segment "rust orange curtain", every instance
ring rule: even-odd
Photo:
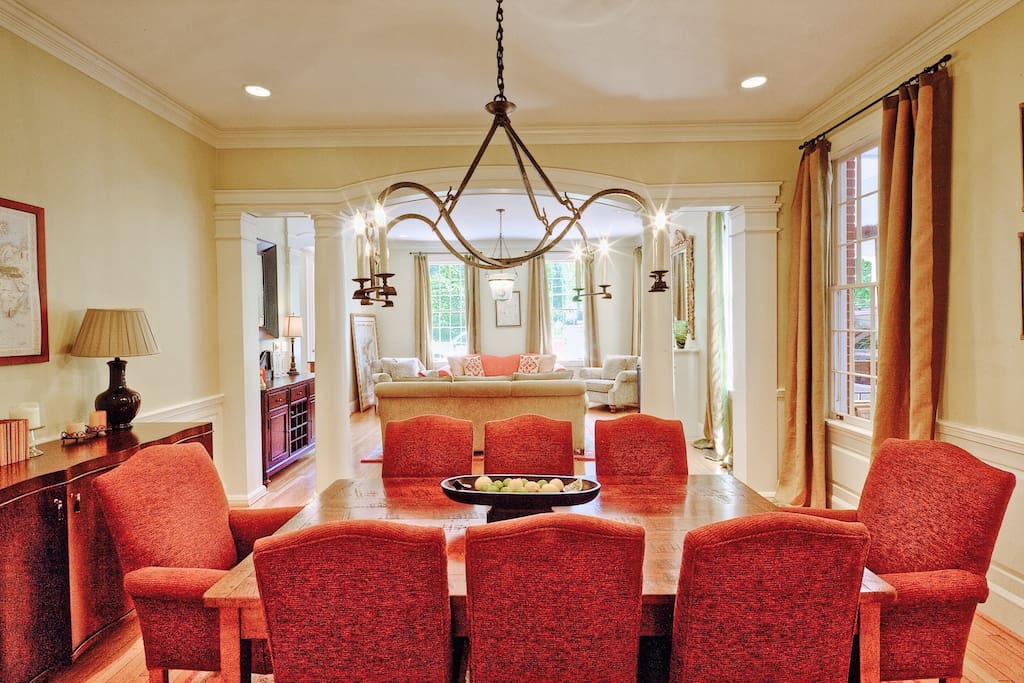
[[[780,460],[780,475],[775,498],[783,504],[826,507],[825,393],[827,385],[827,315],[825,282],[826,248],[830,217],[830,181],[829,142],[823,139],[806,147],[798,171],[791,218],[791,249],[788,290],[787,357],[786,363],[784,445]]]
[[[947,70],[921,74],[918,85],[907,86],[883,101],[883,123],[881,143],[879,253],[879,351],[878,388],[874,403],[872,454],[886,438],[933,439],[944,362],[949,282],[949,258],[952,93]]]

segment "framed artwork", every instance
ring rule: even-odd
[[[44,362],[49,361],[48,336],[48,317],[46,289],[44,225],[44,208],[0,198],[0,366]]]
[[[376,403],[372,384],[370,366],[371,362],[379,359],[379,350],[376,319],[375,314],[369,313],[351,313],[350,318],[354,368],[360,411],[364,411]]]
[[[495,301],[495,305],[496,327],[521,327],[520,291],[513,291],[511,296],[508,300],[502,301]]]

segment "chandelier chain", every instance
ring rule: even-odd
[[[507,100],[504,94],[504,82],[503,73],[504,69],[503,52],[503,15],[502,0],[497,0],[496,20],[497,22],[496,36],[497,48],[496,54],[497,68],[497,76],[496,80],[498,89],[498,93],[493,99],[497,102],[503,102]]]

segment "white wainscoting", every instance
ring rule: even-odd
[[[1019,484],[1012,497],[998,538],[988,576],[990,594],[987,602],[979,606],[980,611],[1024,639],[1024,491]],[[830,505],[836,508],[853,508],[857,506],[869,465],[870,433],[839,421],[831,420],[827,422],[827,436],[830,452]],[[948,422],[940,421],[937,430],[938,439],[960,446],[985,462],[1013,473],[1019,481],[1024,473],[1024,438]]]

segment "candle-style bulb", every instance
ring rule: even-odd
[[[386,226],[388,219],[383,205],[378,202],[375,204],[374,213],[374,221],[377,226],[380,227]]]

